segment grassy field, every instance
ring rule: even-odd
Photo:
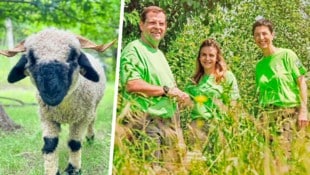
[[[0,146],[1,150],[0,163],[0,175],[43,175],[43,159],[41,150],[43,145],[42,135],[38,113],[38,106],[36,105],[35,94],[35,90],[28,78],[12,85],[6,83],[6,78],[12,63],[13,65],[16,59],[11,61],[7,59],[1,60],[0,69],[0,97],[6,97],[19,99],[26,103],[26,105],[22,106],[14,102],[0,98],[0,103],[5,105],[5,110],[10,117],[23,128],[12,133],[0,131]],[[84,175],[104,175],[108,174],[109,159],[110,151],[111,128],[113,107],[114,87],[114,82],[109,82],[106,88],[105,95],[99,106],[97,118],[95,126],[96,130],[95,142],[90,146],[85,141],[82,148],[82,171]],[[68,149],[67,145],[68,133],[68,125],[62,125],[62,129],[58,146],[59,156],[59,162],[60,170],[62,171],[66,168],[68,161]]]
[[[220,175],[224,174],[231,175],[306,175],[310,174],[310,132],[305,130],[296,132],[296,137],[293,139],[291,159],[286,161],[283,153],[286,149],[280,146],[279,138],[274,138],[272,145],[265,139],[261,132],[267,132],[267,128],[260,128],[258,125],[259,121],[254,117],[246,113],[240,109],[219,120],[218,119],[210,120],[210,124],[209,133],[206,140],[200,140],[186,127],[184,134],[187,145],[187,153],[181,156],[181,161],[173,164],[173,166],[166,163],[165,158],[162,162],[164,169],[160,171],[162,174],[173,175],[171,174],[182,175],[200,175],[204,174]],[[114,151],[114,170],[113,174],[117,175],[121,174],[125,175],[138,174],[156,174],[150,167],[152,162],[148,161],[146,154],[155,150],[150,149],[146,149],[146,145],[151,145],[151,142],[145,143],[148,138],[144,135],[143,139],[138,138],[125,126],[118,124],[116,132]],[[193,148],[195,143],[203,142],[201,149],[198,149],[203,155],[195,154]],[[173,155],[165,155],[170,158]]]
[[[269,139],[265,139],[263,134],[269,131],[266,127],[262,127],[258,118],[247,109],[243,107],[248,105],[241,105],[236,108],[228,110],[227,115],[220,119],[214,119],[209,121],[209,132],[206,140],[199,140],[190,130],[188,126],[190,117],[187,113],[183,111],[182,115],[182,124],[184,131],[184,135],[187,146],[187,152],[180,156],[181,161],[174,163],[172,167],[166,163],[165,159],[161,162],[164,168],[161,174],[176,175],[234,175],[310,175],[310,126],[305,130],[297,130],[293,132],[295,136],[292,141],[291,151],[291,155],[288,161],[284,158],[284,153],[286,149],[280,145],[280,138],[275,137],[271,145]],[[141,133],[141,131],[134,131],[123,125],[119,121],[116,128],[113,165],[113,174],[117,175],[146,174],[156,174],[151,168],[152,163],[147,159],[146,154],[154,151],[151,147],[151,142],[146,143],[149,138],[143,134],[138,135],[133,133]],[[197,150],[202,154],[196,154],[193,149],[195,143],[202,143],[201,149]],[[126,113],[128,106],[120,111],[117,118],[120,120]],[[308,98],[310,95],[309,89],[310,83],[308,80]],[[166,155],[168,158],[172,155]]]

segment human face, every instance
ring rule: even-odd
[[[272,46],[273,48],[273,44],[272,42],[274,37],[274,33],[271,33],[271,32],[267,26],[257,26],[254,31],[254,38],[255,42],[259,48],[260,48],[264,51],[265,50],[270,50]]]
[[[206,74],[210,74],[214,73],[217,59],[217,56],[218,52],[216,48],[211,46],[206,46],[201,49],[199,59],[200,63],[202,66]]]
[[[146,42],[152,46],[152,47],[157,48],[160,41],[164,36],[166,31],[167,26],[166,23],[166,18],[165,14],[161,12],[157,13],[153,12],[148,12],[150,13],[147,13],[145,22],[140,22],[140,29],[142,32],[142,40]]]

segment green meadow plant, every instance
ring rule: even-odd
[[[188,127],[184,127],[184,133],[187,145],[187,153],[183,155],[182,161],[171,166],[167,165],[165,161],[160,162],[167,170],[167,174],[260,174],[267,174],[271,175],[286,174],[308,174],[310,170],[308,164],[310,160],[310,136],[309,131],[296,131],[296,136],[293,140],[292,145],[292,157],[287,162],[284,156],[285,149],[280,146],[278,138],[275,138],[272,144],[266,139],[264,133],[268,132],[268,128],[263,128],[260,124],[259,119],[254,116],[249,114],[241,105],[237,108],[230,108],[222,119],[215,118],[208,121],[209,129],[207,139],[203,141],[203,145],[201,151],[203,158],[191,155],[193,146],[189,140],[193,140],[197,143],[202,140],[197,140]],[[152,160],[146,159],[145,155],[150,153],[156,149],[152,145],[152,141],[140,130],[134,130],[118,121],[116,129],[113,171],[114,174],[151,174],[155,172],[150,167]]]

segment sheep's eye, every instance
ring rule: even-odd
[[[36,63],[36,58],[35,58],[33,50],[30,50],[28,56],[28,60],[30,64],[31,65],[37,64]]]
[[[78,57],[78,55],[76,49],[72,48],[71,47],[70,51],[67,61],[67,62],[71,63],[69,62],[76,62]]]
[[[67,63],[70,63],[78,61],[77,60],[77,58],[75,57],[71,58],[69,58],[67,59]]]

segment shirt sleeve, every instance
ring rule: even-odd
[[[236,77],[234,75],[232,72],[228,71],[226,75],[226,80],[229,85],[230,89],[229,93],[230,92],[231,101],[232,100],[236,100],[240,98],[239,90]]]
[[[128,81],[131,80],[137,79],[141,79],[141,71],[139,68],[139,60],[138,53],[132,48],[130,49],[125,49],[122,53],[120,60],[120,78],[122,85],[127,84]]]
[[[289,50],[287,54],[287,57],[289,61],[289,63],[291,66],[292,74],[294,78],[295,79],[296,79],[301,76],[306,74],[307,70],[303,65],[302,63],[296,54],[296,53],[290,50]]]

